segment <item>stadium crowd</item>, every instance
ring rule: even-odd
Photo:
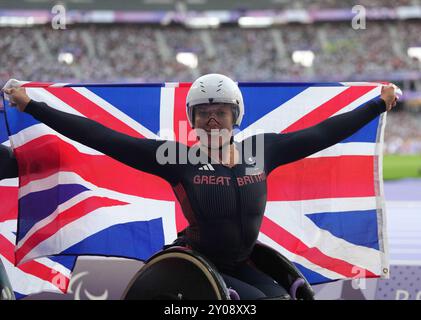
[[[239,81],[305,81],[311,79],[325,81],[388,80],[389,74],[397,72],[421,72],[421,61],[407,56],[407,49],[412,46],[421,47],[421,22],[415,20],[393,23],[368,21],[365,29],[354,30],[349,23],[326,23],[314,25],[293,24],[275,28],[245,29],[234,26],[225,26],[217,29],[193,30],[182,27],[164,27],[133,25],[70,25],[64,30],[54,30],[49,25],[30,28],[0,28],[0,82],[4,84],[10,78],[34,81],[75,82],[94,82],[143,81],[152,82],[175,81],[190,81],[200,74],[215,72],[223,73]],[[414,117],[405,113],[393,113],[388,116],[385,152],[390,153],[421,153],[421,123]],[[292,55],[295,50],[311,50],[314,54],[313,67],[305,67],[292,61]],[[198,67],[193,69],[178,62],[175,57],[180,52],[190,52],[197,55]],[[401,5],[410,1],[400,0]]]
[[[240,81],[299,81],[314,78],[331,81],[342,81],[377,77],[381,79],[393,72],[421,71],[420,60],[408,57],[407,48],[420,45],[421,22],[413,21],[390,24],[386,22],[372,22],[368,21],[365,29],[354,30],[349,23],[327,23],[315,25],[287,25],[277,28],[253,29],[243,29],[233,26],[207,30],[191,30],[181,27],[170,28],[134,25],[70,25],[64,30],[55,30],[48,26],[29,28],[0,28],[1,66],[0,81],[3,82],[12,76],[16,78],[41,81],[73,81],[83,82],[98,81],[102,82],[129,79],[151,81],[191,81],[196,75],[211,71],[225,73]],[[292,61],[292,55],[295,50],[311,50],[314,54],[313,67],[305,67]],[[175,55],[180,52],[191,52],[197,55],[198,67],[193,70],[177,62]]]
[[[387,115],[384,140],[384,154],[421,154],[421,115],[416,115],[412,113],[400,111],[401,112],[389,112]]]
[[[401,6],[419,5],[419,0],[361,0],[357,1],[351,0],[343,0],[339,1],[335,0],[320,0],[316,1],[308,0],[301,0],[297,2],[299,2],[304,8],[309,9],[318,9],[322,8],[326,9],[331,8],[350,8],[356,5],[361,5],[368,8],[393,8]]]

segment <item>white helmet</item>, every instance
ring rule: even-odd
[[[193,107],[202,104],[222,103],[226,103],[235,105],[234,112],[234,125],[240,126],[244,113],[244,104],[242,94],[237,84],[231,79],[221,74],[207,74],[196,79],[193,83],[187,95],[186,102],[186,109],[187,117],[191,127],[193,127]]]

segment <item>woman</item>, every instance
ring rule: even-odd
[[[192,84],[187,97],[187,115],[191,126],[199,132],[199,142],[190,148],[179,142],[134,138],[112,130],[92,120],[55,110],[44,103],[34,101],[27,96],[24,88],[6,89],[12,105],[25,112],[69,138],[84,144],[132,167],[161,177],[170,183],[182,207],[189,224],[177,242],[193,248],[211,260],[221,273],[228,287],[235,289],[243,300],[282,296],[286,291],[271,278],[254,267],[249,260],[250,254],[257,239],[266,204],[266,177],[277,167],[303,158],[335,144],[351,135],[382,113],[391,109],[396,105],[395,86],[383,86],[380,98],[371,101],[361,108],[330,118],[310,128],[286,134],[269,133],[252,136],[239,143],[232,141],[233,128],[240,125],[244,112],[242,95],[237,85],[228,77],[218,74],[208,74],[199,78]],[[189,162],[182,164],[175,161],[166,162],[160,161],[160,149],[164,144],[186,154],[205,154],[198,163]],[[249,156],[246,149],[251,146],[251,150],[263,149],[255,158]]]

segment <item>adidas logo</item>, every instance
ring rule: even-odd
[[[207,164],[203,165],[203,166],[199,168],[199,170],[214,171],[215,171],[215,170],[211,164]]]

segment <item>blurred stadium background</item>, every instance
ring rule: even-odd
[[[165,0],[76,0],[60,1],[38,0],[1,0],[0,5],[0,80],[2,85],[10,78],[33,81],[66,82],[136,82],[191,81],[201,74],[212,72],[223,73],[239,81],[390,81],[402,88],[404,94],[396,108],[388,114],[385,135],[384,179],[421,178],[421,0],[315,0],[262,0],[258,1],[188,0],[183,1]],[[420,219],[421,180],[407,180],[405,185],[386,184],[386,199],[391,201],[388,206],[388,219],[392,221],[398,217],[410,222],[401,229],[392,229],[391,234],[399,254],[404,251],[415,258],[396,258],[396,261],[418,261],[409,265],[418,267],[417,275],[421,274]],[[350,286],[345,284],[338,292],[318,290],[320,298],[344,298]],[[347,297],[362,298],[381,298],[379,292],[350,290]],[[366,18],[365,28],[358,29],[352,28],[352,21],[356,14],[364,10]],[[407,232],[415,232],[410,248],[402,249]],[[397,204],[396,192],[406,195],[404,206]],[[417,290],[409,297],[415,298]],[[60,14],[65,8],[64,18]]]
[[[138,82],[191,81],[201,74],[218,71],[240,81],[391,81],[400,86],[405,93],[397,109],[388,115],[385,137],[385,152],[386,156],[384,163],[384,178],[421,177],[421,35],[421,0],[409,0],[315,1],[303,0],[291,2],[283,0],[246,1],[198,0],[146,0],[140,1],[70,0],[66,1],[32,0],[21,1],[1,0],[0,5],[0,83],[12,78],[35,81],[74,82]],[[357,4],[363,5],[366,15],[365,29],[352,29],[351,20],[356,16]],[[65,9],[64,19],[59,20],[61,12],[57,4]],[[59,28],[52,28],[55,22],[60,23]]]

